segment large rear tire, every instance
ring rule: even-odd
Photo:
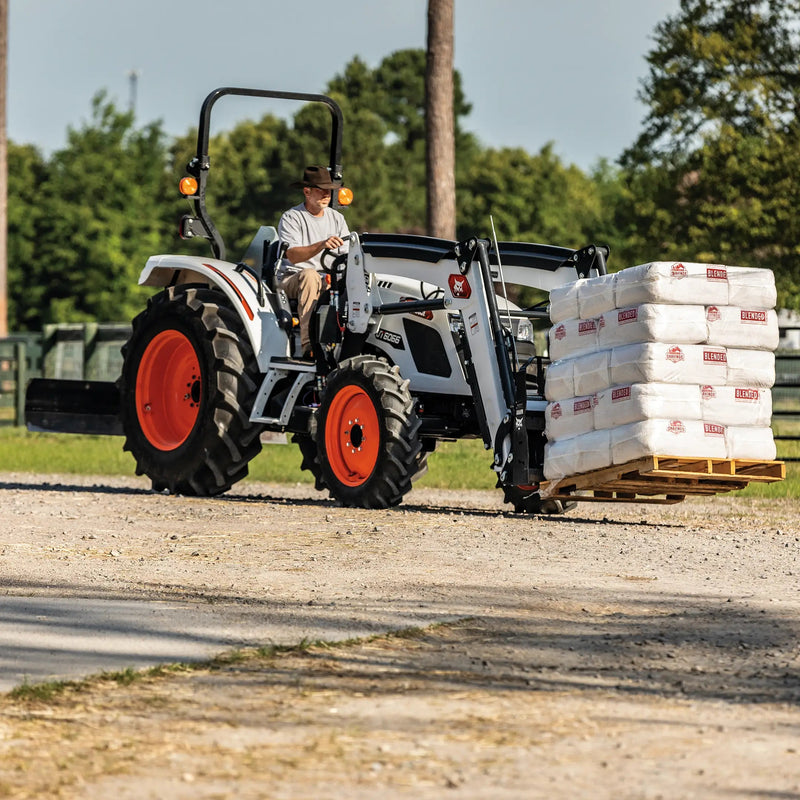
[[[257,363],[240,319],[219,291],[199,286],[170,287],[151,299],[146,310],[133,320],[131,337],[123,349],[124,363],[119,383],[125,446],[136,459],[136,472],[150,477],[154,489],[195,496],[220,495],[247,474],[247,463],[259,453],[261,425],[250,423],[249,414],[258,385]]]
[[[425,463],[421,455],[422,447],[419,437],[420,424],[408,386],[408,381],[403,381],[397,367],[390,367],[386,361],[369,355],[361,355],[345,361],[329,375],[326,388],[321,400],[316,433],[317,453],[321,480],[334,498],[346,506],[369,508],[385,508],[399,504]]]

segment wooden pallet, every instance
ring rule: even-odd
[[[688,495],[711,495],[745,488],[751,482],[773,482],[785,479],[785,463],[781,461],[756,461],[735,459],[688,458],[654,455],[623,464],[568,477],[555,482],[541,483],[542,496],[557,499],[590,502],[678,503]]]

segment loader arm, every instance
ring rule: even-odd
[[[424,302],[432,309],[445,309],[454,323],[450,326],[462,345],[461,366],[474,399],[476,413],[485,447],[494,451],[494,469],[501,475],[515,461],[528,465],[527,452],[519,453],[526,436],[514,436],[514,425],[525,425],[526,398],[517,391],[494,289],[489,242],[474,237],[461,243],[424,237],[410,237],[352,234],[345,275],[347,332],[343,346],[347,348],[347,337],[361,341],[371,328],[378,325],[383,315],[415,310],[407,304],[382,305],[378,275],[398,276],[440,287],[440,297]],[[567,262],[573,250],[518,245],[522,249],[508,266],[518,271],[515,282],[546,289],[575,279],[575,267]]]

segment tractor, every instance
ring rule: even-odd
[[[29,428],[122,434],[139,473],[149,477],[155,490],[207,497],[223,493],[247,475],[248,463],[260,452],[262,432],[287,433],[300,448],[303,468],[312,471],[316,487],[347,507],[384,508],[399,505],[440,441],[481,438],[505,501],[522,513],[555,513],[564,510],[563,502],[542,497],[546,356],[535,351],[534,326],[548,322],[546,300],[526,308],[510,300],[508,287],[527,287],[544,293],[576,279],[605,273],[609,252],[606,246],[589,245],[577,250],[558,246],[490,240],[474,236],[458,241],[406,234],[351,233],[346,253],[323,258],[330,283],[318,301],[312,325],[313,359],[303,358],[296,329],[296,308],[276,284],[275,271],[284,251],[274,226],[260,228],[240,260],[231,260],[205,203],[210,171],[209,133],[212,108],[223,97],[233,95],[322,103],[331,112],[330,174],[341,182],[342,111],[328,96],[227,87],[209,93],[201,108],[196,149],[180,187],[192,209],[179,223],[182,237],[208,239],[212,256],[163,254],[149,257],[138,282],[157,291],[132,323],[120,378],[114,383],[35,380],[29,386],[26,405]]]

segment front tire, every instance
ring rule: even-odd
[[[369,508],[384,508],[397,505],[411,488],[412,481],[424,465],[419,434],[420,424],[408,386],[408,381],[401,380],[398,367],[390,367],[385,360],[366,354],[345,361],[329,375],[319,410],[316,437],[321,480],[333,497],[345,506]]]
[[[147,309],[133,320],[131,337],[123,349],[123,370],[119,383],[125,444],[136,460],[136,473],[149,476],[155,489],[188,495],[207,496],[220,494],[247,475],[247,463],[260,452],[260,425],[249,422],[249,414],[257,387],[258,374],[256,360],[240,319],[219,291],[199,286],[170,287],[149,300]]]

